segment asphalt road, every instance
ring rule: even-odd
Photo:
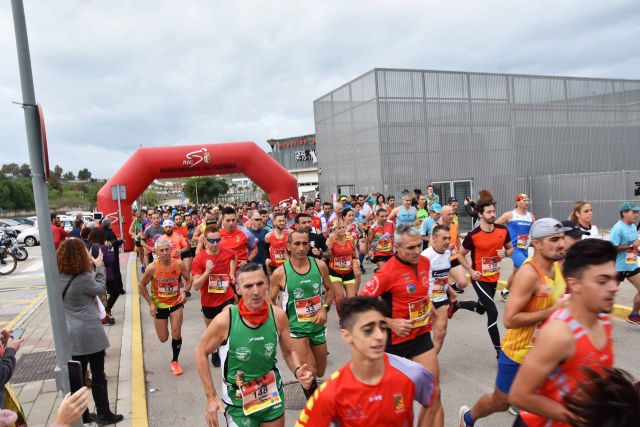
[[[194,363],[193,350],[204,330],[204,325],[200,311],[199,300],[195,294],[186,304],[183,331],[183,348],[179,359],[185,374],[176,378],[170,372],[171,352],[170,340],[162,345],[156,337],[153,323],[145,304],[142,300],[142,321],[145,373],[146,377],[149,421],[150,426],[185,425],[203,425],[205,400],[200,380]],[[496,371],[496,359],[486,328],[486,317],[464,310],[457,313],[450,322],[443,349],[440,355],[442,398],[444,407],[446,426],[457,426],[457,415],[459,407],[464,404],[471,406],[482,394],[493,391]],[[637,362],[637,346],[640,339],[640,328],[617,319],[614,323],[614,342],[617,366],[626,369],[640,379],[640,366]],[[340,338],[335,310],[331,310],[328,324],[328,344],[330,352],[326,377],[346,363],[350,356],[349,350]],[[478,422],[476,426],[511,426],[514,418],[507,413],[494,415]],[[629,304],[633,293],[629,285],[622,285],[619,302]],[[280,356],[278,365],[286,384],[294,379]],[[300,410],[286,410],[286,426],[294,426]],[[221,383],[220,369],[211,368],[215,388],[219,391]],[[461,300],[477,298],[471,288],[461,295]],[[500,297],[496,297],[498,308],[502,314],[504,304]],[[368,272],[364,279],[370,277],[373,269],[370,265],[366,265]],[[299,399],[299,389],[293,385],[295,399]],[[508,274],[510,268],[506,264],[503,271]],[[223,417],[219,416],[220,425],[225,425]]]
[[[42,296],[45,286],[40,247],[27,247],[28,257],[25,261],[19,261],[15,271],[9,275],[5,276],[0,276],[0,329],[10,322],[17,316],[35,299]]]

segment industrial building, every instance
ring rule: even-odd
[[[480,189],[490,189],[497,200],[499,213],[512,208],[515,195],[526,192],[532,200],[532,210],[538,217],[551,216],[565,220],[575,200],[590,200],[594,209],[594,224],[608,228],[617,220],[617,207],[620,201],[634,198],[634,182],[640,181],[640,80],[631,80],[396,69],[374,69],[314,101],[314,109],[318,159],[320,166],[320,192],[323,199],[336,192],[346,194],[381,192],[399,197],[402,190],[425,189],[428,184],[433,184],[442,201],[453,195],[461,200],[467,196],[476,197]]]
[[[296,177],[298,184],[298,191],[300,196],[304,195],[308,197],[315,198],[318,187],[318,159],[316,155],[316,139],[314,134],[278,139],[270,139],[266,142],[271,146],[272,150],[270,154],[276,161]]]

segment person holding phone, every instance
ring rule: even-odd
[[[110,411],[106,376],[104,370],[105,350],[110,344],[101,322],[96,302],[96,297],[104,293],[106,288],[104,256],[101,250],[95,259],[90,256],[81,240],[77,239],[71,239],[63,241],[57,252],[57,263],[60,274],[59,288],[61,292],[65,310],[66,320],[70,338],[72,359],[78,361],[82,364],[82,372],[86,372],[88,366],[91,370],[92,376],[92,393],[96,406],[97,415],[96,420],[99,425],[113,424],[123,420],[123,416],[115,414]],[[83,414],[83,422],[90,422],[94,419],[87,409]]]
[[[18,329],[14,330],[3,329],[0,333],[0,408],[4,408],[5,398],[5,384],[9,382],[15,369],[16,361],[16,354],[19,350],[24,340],[23,338],[16,333]]]

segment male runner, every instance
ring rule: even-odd
[[[398,356],[384,352],[388,329],[385,318],[386,314],[386,305],[377,298],[367,297],[354,297],[346,300],[343,310],[344,318],[343,340],[351,347],[351,360],[338,370],[323,384],[318,393],[311,397],[300,415],[296,426],[305,427],[326,427],[333,425],[374,427],[375,426],[396,427],[413,426],[413,401],[415,400],[425,407],[429,406],[434,389],[433,375],[419,364]]]
[[[423,222],[429,215],[426,204],[426,196],[422,194],[418,196],[418,203],[416,209],[416,224],[414,225],[420,226]]]
[[[430,262],[429,277],[429,294],[433,305],[433,309],[431,314],[432,318],[434,336],[433,340],[435,352],[439,354],[442,347],[446,331],[449,314],[449,307],[455,307],[457,296],[455,292],[449,288],[449,277],[451,266],[451,252],[449,248],[451,236],[450,230],[448,225],[439,224],[434,226],[431,232],[431,245],[421,253],[422,256],[428,258]]]
[[[520,366],[531,347],[535,332],[544,321],[559,308],[566,306],[567,298],[563,297],[566,287],[559,261],[565,257],[565,247],[564,232],[568,230],[553,218],[544,218],[535,222],[531,228],[531,244],[535,251],[533,257],[525,261],[513,282],[512,293],[506,305],[503,322],[507,329],[498,358],[498,368],[494,391],[481,397],[473,406],[471,410],[464,405],[460,410],[460,427],[473,426],[476,421],[491,414],[509,409],[507,397],[513,381]]]
[[[182,344],[181,331],[183,319],[183,308],[186,301],[186,292],[191,289],[191,279],[189,273],[180,260],[172,259],[171,252],[171,243],[165,238],[161,238],[156,241],[154,248],[159,259],[149,264],[139,282],[140,293],[149,306],[150,315],[154,318],[155,329],[159,340],[163,343],[167,341],[169,336],[168,324],[171,323],[171,343],[173,354],[171,368],[173,375],[181,375],[183,371],[179,364],[178,359]],[[147,285],[151,281],[151,295],[147,289]],[[186,291],[180,280],[182,279],[186,282]]]
[[[328,252],[326,241],[324,235],[314,233],[311,226],[312,220],[310,216],[304,213],[299,213],[295,219],[295,229],[306,232],[309,236],[309,240],[310,246],[308,255],[319,259],[323,259],[323,255]]]
[[[214,224],[208,226],[205,232],[206,243],[205,250],[199,252],[194,259],[192,269],[194,290],[201,290],[201,306],[205,324],[207,328],[211,322],[222,310],[226,306],[235,303],[235,295],[232,285],[235,281],[235,276],[237,261],[237,256],[233,251],[220,248],[221,237],[218,227]],[[220,367],[220,357],[217,350],[211,354],[211,361],[214,367]]]
[[[390,213],[388,217],[389,220],[394,222],[398,226],[405,224],[414,225],[416,218],[416,209],[411,206],[411,194],[407,193],[403,193],[402,198],[402,206],[393,209]]]
[[[454,210],[450,205],[446,205],[441,208],[441,216],[438,224],[449,226],[450,235],[449,250],[451,254],[451,267],[450,274],[453,279],[451,287],[456,293],[463,293],[468,283],[464,270],[457,259],[457,255],[460,249],[461,241],[458,231],[458,227],[454,220]]]
[[[171,257],[175,259],[181,259],[181,255],[182,251],[187,249],[189,246],[183,236],[177,233],[174,233],[174,222],[169,219],[163,221],[162,225],[163,227],[164,235],[162,238],[167,240],[170,242],[172,250]]]
[[[323,234],[327,235],[331,232],[328,228],[328,224],[331,218],[332,214],[332,207],[331,203],[327,202],[324,202],[322,206],[322,213],[318,215],[321,221],[322,231]]]
[[[441,213],[441,206],[436,203],[428,207],[429,212],[429,216],[422,223],[420,229],[421,238],[423,242],[422,248],[425,249],[428,247],[431,231],[436,224],[440,217]]]
[[[394,224],[390,221],[387,220],[388,214],[386,209],[382,208],[378,208],[376,212],[376,224],[370,228],[367,237],[367,252],[373,263],[376,263],[378,269],[382,268],[387,261],[393,256],[393,246]]]
[[[505,213],[495,221],[495,224],[506,224],[511,238],[511,242],[514,248],[514,253],[512,256],[514,267],[512,274],[508,278],[506,286],[501,292],[501,296],[505,301],[508,297],[510,288],[514,276],[524,261],[528,257],[529,237],[529,233],[531,226],[535,221],[535,216],[527,210],[529,206],[530,201],[527,195],[523,193],[517,196],[515,200],[516,205],[514,209]]]
[[[612,324],[607,313],[611,312],[618,287],[618,279],[615,266],[616,249],[610,242],[598,239],[587,239],[577,243],[568,251],[563,268],[564,275],[571,294],[568,306],[555,311],[541,329],[535,340],[533,347],[524,360],[509,392],[509,402],[522,409],[513,426],[543,427],[568,427],[572,422],[573,415],[563,403],[579,385],[587,380],[585,368],[601,373],[604,368],[612,368],[614,361],[611,334]]]
[[[324,262],[307,255],[309,250],[309,236],[305,231],[296,230],[288,235],[287,249],[291,255],[290,259],[284,263],[282,267],[275,270],[272,276],[269,292],[271,303],[276,304],[277,297],[281,295],[282,308],[288,316],[292,347],[298,355],[301,362],[306,364],[315,378],[323,376],[326,370],[327,360],[326,326],[327,316],[333,297],[328,268]],[[308,399],[313,393],[317,387],[315,380],[307,391],[303,389]]]
[[[154,261],[153,256],[154,246],[159,236],[164,235],[164,230],[160,223],[160,215],[155,211],[151,216],[151,220],[146,229],[145,228],[143,234],[143,238],[141,241],[142,246],[146,249],[147,255],[147,265]]]
[[[284,393],[281,376],[276,365],[276,345],[279,344],[287,365],[304,388],[309,388],[315,379],[306,364],[302,364],[292,344],[287,317],[283,310],[267,303],[268,281],[260,265],[247,263],[238,270],[236,289],[240,297],[238,305],[227,306],[211,323],[204,333],[195,351],[196,364],[204,388],[207,401],[205,412],[206,426],[218,426],[217,412],[223,410],[228,426],[266,427],[281,427],[285,426],[284,413]],[[219,349],[223,363],[223,383],[219,397],[213,385],[207,355]]]
[[[434,374],[435,389],[432,404],[428,409],[422,408],[420,418],[420,425],[440,427],[444,425],[443,409],[440,398],[438,358],[430,334],[431,326],[429,321],[432,305],[429,295],[429,275],[430,263],[428,258],[421,256],[421,239],[419,229],[413,225],[403,224],[396,228],[394,238],[396,253],[367,283],[359,295],[366,296],[380,296],[386,304],[392,316],[386,320],[391,332],[386,348],[386,352],[413,360]]]
[[[248,230],[256,239],[257,252],[255,257],[249,259],[249,261],[261,265],[266,269],[265,261],[268,257],[267,247],[265,242],[265,238],[268,232],[264,226],[262,218],[257,210],[255,210],[250,214],[251,218],[250,228]]]
[[[265,237],[265,244],[267,245],[269,256],[266,260],[267,274],[270,276],[275,269],[284,264],[289,258],[287,251],[287,239],[290,231],[284,227],[286,223],[284,213],[278,212],[273,215],[273,222],[274,228]]]
[[[253,234],[245,228],[237,225],[237,215],[236,210],[232,207],[225,207],[222,211],[222,229],[219,231],[222,239],[220,247],[233,250],[238,257],[238,268],[248,260],[252,259],[258,254],[257,240]]]
[[[434,193],[434,189],[433,185],[428,185],[427,188],[427,192],[426,197],[427,201],[427,205],[430,206],[435,203],[440,204],[440,200],[438,195]]]
[[[640,240],[635,225],[638,220],[639,207],[631,202],[623,202],[619,208],[620,220],[612,227],[609,239],[616,247],[617,252],[616,263],[616,270],[618,273],[618,281],[621,282],[626,278],[635,287],[637,291],[634,297],[632,311],[627,318],[628,322],[640,326],[640,268],[638,265],[638,252],[640,248]]]
[[[145,258],[144,249],[141,244],[142,236],[142,212],[137,211],[131,224],[129,230],[129,234],[134,242],[137,255],[142,265],[141,270],[144,274],[145,264]]]
[[[476,208],[480,222],[479,226],[466,235],[458,256],[460,264],[469,272],[473,286],[478,296],[478,301],[467,301],[459,302],[458,307],[477,312],[481,315],[487,312],[487,326],[489,334],[497,355],[499,355],[500,345],[500,336],[497,324],[498,312],[493,300],[500,275],[500,265],[504,256],[511,256],[513,249],[507,228],[502,225],[495,225],[496,208],[494,200],[487,198],[478,201]],[[467,253],[471,253],[472,263],[468,263],[466,257]]]
[[[459,202],[455,196],[453,196],[448,199],[448,204],[452,209],[454,213],[454,217],[453,221],[457,226],[459,222],[458,214],[457,216],[457,214],[459,206]]]

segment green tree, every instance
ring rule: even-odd
[[[3,174],[8,175],[6,174],[11,174],[15,177],[19,176],[20,172],[20,166],[16,163],[10,163],[8,164],[3,164],[1,169],[0,170]]]
[[[62,182],[60,178],[57,174],[54,173],[53,172],[48,180],[48,186],[49,190],[57,190],[60,195],[63,193],[63,187]]]
[[[30,178],[31,176],[31,170],[29,165],[25,163],[20,166],[20,176],[27,178]]]
[[[78,180],[85,181],[87,181],[91,179],[91,172],[86,168],[84,168],[79,171],[77,176]]]
[[[214,177],[196,177],[187,179],[183,187],[183,191],[192,202],[198,201],[201,202],[208,202],[216,200],[218,197],[227,193],[229,189],[228,183],[222,179]],[[197,199],[196,197],[196,185],[197,187]]]
[[[29,209],[34,207],[34,201],[31,180],[23,178],[13,179],[8,179],[4,176],[0,176],[0,207],[7,210],[18,209]]]
[[[73,172],[69,171],[63,175],[63,180],[66,181],[71,181],[75,180],[75,176]]]
[[[52,172],[52,175],[54,175],[60,180],[62,179],[63,171],[63,170],[59,165],[55,165],[55,166]]]

